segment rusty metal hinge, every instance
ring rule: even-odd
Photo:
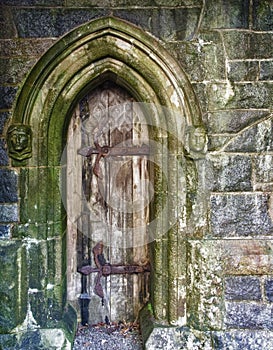
[[[148,145],[136,146],[126,147],[116,146],[118,147],[105,146],[101,146],[97,143],[99,142],[94,142],[95,146],[96,147],[86,147],[79,150],[78,153],[79,154],[85,157],[90,158],[93,154],[97,155],[93,169],[93,173],[98,177],[100,177],[100,173],[99,164],[100,160],[102,157],[117,156],[134,156],[149,155],[150,150]]]
[[[135,274],[147,272],[150,272],[150,264],[140,265],[112,265],[106,262],[103,253],[103,243],[99,241],[93,249],[94,259],[96,266],[97,267],[93,267],[89,265],[84,266],[78,269],[78,272],[85,276],[91,273],[97,273],[94,290],[95,294],[99,296],[103,302],[104,298],[104,294],[103,289],[101,283],[101,278],[102,276],[106,277],[112,274]]]

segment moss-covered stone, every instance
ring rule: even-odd
[[[1,39],[5,39],[9,38],[16,37],[16,27],[15,27],[12,15],[12,12],[10,8],[5,6],[1,6],[0,17],[0,37]],[[1,1],[1,5],[3,5],[2,3]]]
[[[272,31],[273,29],[273,5],[271,0],[265,0],[261,1],[257,0],[253,0],[253,30]]]
[[[63,6],[64,4],[64,0],[2,0],[2,4],[8,6],[27,6],[25,7],[32,6],[42,6],[53,7],[58,6],[56,7]]]
[[[70,113],[81,96],[91,88],[90,81],[97,83],[100,75],[109,70],[113,77],[136,92],[140,100],[173,107],[171,91],[178,85],[183,107],[179,112],[179,120],[187,119],[187,123],[199,125],[201,118],[192,89],[192,85],[202,109],[202,119],[209,133],[209,150],[218,151],[208,159],[194,161],[188,168],[187,217],[183,211],[184,175],[182,171],[175,178],[173,166],[168,169],[166,178],[158,171],[155,180],[155,207],[151,216],[161,218],[154,235],[157,239],[152,245],[152,278],[151,297],[154,316],[163,323],[180,317],[191,326],[205,331],[184,327],[179,329],[158,327],[150,341],[151,348],[167,347],[188,349],[199,348],[231,349],[272,348],[272,336],[270,332],[209,332],[221,328],[224,311],[222,303],[222,274],[247,276],[244,280],[258,281],[247,275],[271,275],[273,266],[271,240],[231,240],[229,236],[272,235],[271,200],[266,193],[252,193],[252,185],[255,191],[272,192],[271,152],[273,148],[271,120],[266,118],[272,108],[272,32],[272,20],[271,1],[246,0],[236,1],[167,0],[140,1],[118,0],[109,1],[65,0],[2,0],[4,6],[1,16],[1,39],[0,43],[2,74],[0,132],[5,133],[17,87],[34,61],[57,40],[48,36],[59,36],[90,19],[111,13],[138,26],[130,29],[116,18],[104,19],[96,23],[88,23],[61,39],[45,55],[30,74],[20,94],[13,118],[16,123],[26,122],[34,128],[33,157],[20,175],[20,215],[17,214],[16,186],[11,172],[3,169],[2,175],[7,175],[10,186],[2,179],[4,189],[11,188],[9,193],[3,191],[1,210],[3,244],[8,246],[0,256],[4,267],[2,274],[4,286],[1,299],[8,302],[0,305],[5,332],[23,322],[27,304],[36,323],[54,329],[28,333],[16,342],[13,336],[0,336],[0,348],[20,350],[26,348],[60,348],[67,343],[57,324],[68,325],[70,334],[74,332],[76,316],[71,310],[64,312],[66,283],[66,222],[59,191],[60,173],[59,165]],[[228,305],[227,326],[272,328],[270,298],[271,289],[269,281],[265,287],[264,304],[236,303],[244,293],[237,290],[236,302]],[[171,187],[168,216],[177,207],[176,213],[182,224],[162,237],[160,229],[165,229],[166,219],[160,210],[167,202],[167,192]],[[172,51],[186,72],[177,69],[177,65],[153,37],[145,34],[145,30],[164,40],[165,49]],[[0,141],[0,166],[9,166],[3,137]],[[28,264],[24,250],[9,247],[18,244],[10,238],[24,240],[28,255]],[[208,213],[211,220],[211,232],[206,231]],[[105,61],[105,57],[112,57],[104,66],[96,63]],[[169,138],[172,151],[176,147],[174,139]],[[209,201],[209,191],[224,192],[213,195]],[[214,241],[203,240],[210,234],[214,236]],[[259,289],[255,289],[256,301],[260,300]],[[98,40],[90,40],[90,35],[100,35]],[[20,273],[22,293],[17,285]],[[20,302],[12,304],[12,299],[20,298]],[[21,270],[11,270],[18,263]],[[173,118],[167,121],[173,128]],[[170,177],[172,186],[166,186]],[[20,225],[13,225],[20,218]],[[186,298],[188,310],[185,315]],[[115,60],[123,64],[114,65]],[[10,317],[14,313],[16,321]]]
[[[243,62],[239,61],[241,62],[230,62],[229,64],[228,77],[231,81],[256,81],[259,75],[259,66],[258,62],[249,61],[247,62]]]
[[[209,28],[223,28],[227,29],[234,28],[248,28],[249,0],[238,1],[236,0],[227,1],[223,0],[217,2],[216,4],[214,0],[206,1],[205,6],[204,17],[202,21],[202,28],[208,29]]]
[[[267,116],[269,112],[264,110],[250,110],[246,109],[244,110],[229,110],[210,112],[206,115],[206,123],[207,129],[209,134],[224,134],[228,133],[232,134],[237,133],[241,131],[246,127],[251,124],[257,122],[262,119],[263,119]]]
[[[29,58],[31,59],[17,58],[0,58],[0,84],[16,84],[21,83],[21,82],[25,77],[34,64],[36,60]]]
[[[231,139],[229,143],[225,146],[225,151],[230,152],[255,152],[253,153],[267,152],[273,150],[273,141],[271,137],[273,126],[272,119],[270,115],[269,117],[257,124],[253,124],[253,126],[245,130],[237,136]]]
[[[198,82],[216,80],[221,80],[225,79],[226,73],[226,68],[225,66],[223,46],[221,37],[218,32],[206,32],[198,34],[198,38],[187,42],[182,42],[168,43],[167,46],[172,48],[188,75],[191,81]]]
[[[18,350],[17,335],[18,334],[0,334],[0,349],[3,350]]]
[[[8,332],[13,328],[14,328],[24,320],[26,313],[26,286],[25,281],[27,277],[25,267],[25,257],[23,249],[21,246],[20,242],[4,242],[2,241],[0,245],[0,257],[1,265],[0,278],[1,282],[0,301],[0,333]]]
[[[188,322],[187,324],[195,329],[204,330],[221,329],[224,315],[223,300],[223,282],[221,256],[219,250],[220,246],[217,242],[209,241],[201,241],[193,240],[188,242],[187,249],[187,264],[188,268],[187,293],[187,310]]]
[[[271,61],[264,61],[260,62],[260,80],[273,80],[273,62]]]
[[[35,224],[41,227],[41,230],[43,224],[61,220],[62,212],[63,208],[59,185],[60,181],[60,174],[58,169],[40,167],[42,168],[22,168],[20,175],[20,185],[21,208],[20,217],[22,223],[31,224]],[[49,226],[47,231],[46,227],[42,228],[45,230],[44,234],[54,235],[54,231]]]
[[[29,240],[27,243],[28,262],[29,278],[29,288],[31,289],[40,290],[45,288],[46,282],[47,272],[47,259],[46,242],[39,242],[35,240]]]
[[[229,32],[224,32],[222,33],[226,52],[229,59],[245,59],[249,58],[249,43],[250,33],[247,31],[227,31]]]

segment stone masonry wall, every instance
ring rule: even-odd
[[[194,88],[201,107],[203,120],[208,136],[208,153],[204,161],[206,170],[203,178],[209,203],[206,215],[199,220],[207,220],[206,230],[190,235],[187,248],[189,279],[188,326],[204,333],[193,338],[182,332],[178,342],[182,348],[197,349],[232,349],[263,349],[273,347],[273,257],[272,253],[273,245],[273,121],[272,117],[273,83],[273,2],[268,0],[85,0],[0,0],[0,15],[0,263],[0,333],[7,334],[25,321],[27,310],[27,296],[34,291],[21,278],[22,269],[35,268],[36,261],[27,259],[32,243],[25,244],[16,233],[16,224],[20,222],[20,171],[12,165],[7,153],[6,133],[11,117],[16,95],[31,68],[53,43],[77,26],[96,18],[111,15],[133,23],[157,37],[182,66]],[[197,344],[190,348],[190,342]]]

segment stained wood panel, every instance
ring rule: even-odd
[[[68,176],[74,177],[73,172],[70,168],[76,168],[75,173],[79,176],[79,167],[82,175],[76,180],[67,180],[73,194],[67,197],[72,203],[68,204],[70,213],[76,210],[72,216],[76,225],[71,225],[71,233],[75,239],[69,245],[69,254],[73,255],[75,249],[77,262],[70,263],[67,269],[75,275],[75,269],[85,264],[94,265],[92,249],[100,240],[105,244],[104,253],[105,259],[112,264],[130,265],[135,264],[144,265],[149,261],[148,250],[146,242],[146,227],[149,217],[148,183],[149,177],[149,163],[146,156],[127,156],[105,157],[100,159],[97,176],[93,171],[96,164],[96,154],[87,159],[76,154],[76,149],[68,151],[73,155],[68,163]],[[144,140],[148,141],[148,130],[144,123],[144,116],[141,110],[132,97],[126,90],[110,82],[106,82],[86,96],[80,103],[75,112],[70,125],[69,137],[77,148],[96,145],[116,147],[123,146],[129,147],[142,145]],[[88,275],[88,292],[91,298],[89,306],[90,324],[104,321],[106,315],[111,321],[126,320],[134,320],[137,316],[139,310],[149,298],[149,273],[136,275],[112,275],[102,278],[105,300],[103,306],[100,299],[94,292],[95,274]],[[71,287],[70,300],[78,296],[80,280],[77,274],[76,281]],[[82,196],[80,205],[72,202],[75,198],[75,193]]]

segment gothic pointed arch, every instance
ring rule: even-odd
[[[187,220],[183,217],[186,206],[186,189],[181,190],[181,198],[177,198],[177,186],[186,187],[186,177],[178,163],[187,163],[183,158],[185,150],[193,159],[200,150],[190,147],[186,139],[186,130],[197,130],[202,126],[200,109],[192,87],[185,73],[176,61],[157,39],[133,25],[112,17],[108,17],[92,21],[77,28],[56,42],[34,66],[23,85],[18,95],[11,123],[27,125],[31,128],[33,137],[32,146],[32,157],[24,161],[26,165],[22,171],[21,200],[21,225],[28,224],[28,236],[50,241],[54,265],[49,259],[44,262],[48,271],[48,279],[41,288],[45,294],[45,298],[49,298],[48,286],[52,286],[61,314],[65,304],[65,227],[64,220],[65,214],[60,193],[61,173],[60,161],[66,142],[69,117],[77,104],[89,91],[106,80],[110,80],[127,89],[136,100],[148,106],[147,115],[150,119],[149,123],[158,128],[152,139],[159,140],[176,156],[168,164],[168,172],[171,176],[168,190],[172,197],[168,209],[170,220]],[[186,269],[185,254],[180,252],[182,232],[186,223],[174,224],[163,239],[155,239],[153,243],[153,282],[157,287],[152,294],[153,310],[156,318],[174,324],[184,324],[186,304],[185,288]],[[157,206],[154,210],[160,212],[160,204],[164,195],[158,179],[158,187],[155,192]],[[161,231],[165,223],[156,225],[156,230]],[[31,197],[27,194],[27,189],[34,192]],[[50,314],[50,309],[43,311]]]

